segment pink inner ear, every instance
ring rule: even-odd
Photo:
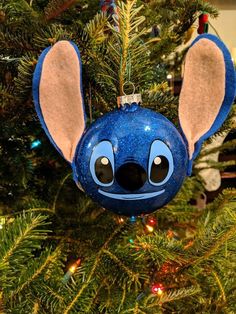
[[[225,64],[223,54],[216,44],[210,40],[204,38],[200,40],[189,49],[186,57],[185,66],[184,79],[179,102],[179,118],[182,129],[188,142],[189,152],[189,157],[191,160],[194,150],[194,144],[206,133],[207,133],[213,124],[219,112],[225,96]]]
[[[50,134],[56,144],[68,161],[72,162],[76,147],[85,127],[82,96],[80,84],[80,64],[77,53],[72,45],[67,41],[60,41],[53,46],[45,57],[42,69],[39,91],[39,97],[42,114]]]

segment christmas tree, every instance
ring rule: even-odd
[[[148,1],[134,0],[119,1],[77,0],[2,0],[0,6],[0,47],[1,143],[0,272],[0,313],[64,313],[147,313],[236,313],[235,296],[235,256],[236,220],[235,211],[236,189],[225,189],[214,201],[202,205],[198,203],[204,191],[204,183],[199,174],[198,159],[195,163],[192,176],[186,179],[182,189],[170,203],[152,214],[131,219],[114,214],[95,203],[74,185],[70,167],[51,146],[40,125],[32,100],[32,77],[39,56],[43,49],[63,39],[74,41],[80,50],[83,67],[83,80],[84,100],[89,124],[100,116],[116,108],[116,97],[122,94],[126,83],[126,93],[132,93],[133,87],[143,95],[143,106],[158,111],[178,126],[177,111],[178,97],[174,96],[166,78],[173,69],[178,72],[185,53],[185,49],[173,63],[173,54],[180,45],[188,41],[194,23],[203,11],[213,17],[217,17],[217,10],[203,0]],[[203,152],[201,156],[220,150],[225,150],[236,144],[234,140],[213,149]],[[220,169],[235,162],[218,162],[207,166]],[[233,111],[219,132],[230,129]]]

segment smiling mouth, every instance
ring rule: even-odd
[[[139,194],[117,194],[106,192],[100,189],[98,189],[98,192],[103,195],[108,197],[120,200],[137,200],[153,198],[154,197],[162,194],[166,191],[164,189],[156,192],[145,193]]]

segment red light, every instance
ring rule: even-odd
[[[163,285],[158,283],[159,284],[153,284],[151,288],[151,292],[154,294],[162,295],[160,294],[162,294],[164,289]]]
[[[148,219],[148,224],[152,226],[155,226],[157,224],[157,220],[156,219],[152,217],[153,218]]]

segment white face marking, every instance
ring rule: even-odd
[[[166,191],[164,189],[159,191],[146,193],[138,194],[115,194],[104,191],[100,189],[98,189],[98,192],[101,194],[106,196],[110,198],[121,200],[136,200],[147,199],[155,197],[159,195],[160,195]]]
[[[161,164],[161,162],[162,162],[160,157],[158,155],[154,160],[154,164],[157,165]]]
[[[104,157],[101,159],[102,166],[103,165],[108,165],[109,161],[108,158]]]

